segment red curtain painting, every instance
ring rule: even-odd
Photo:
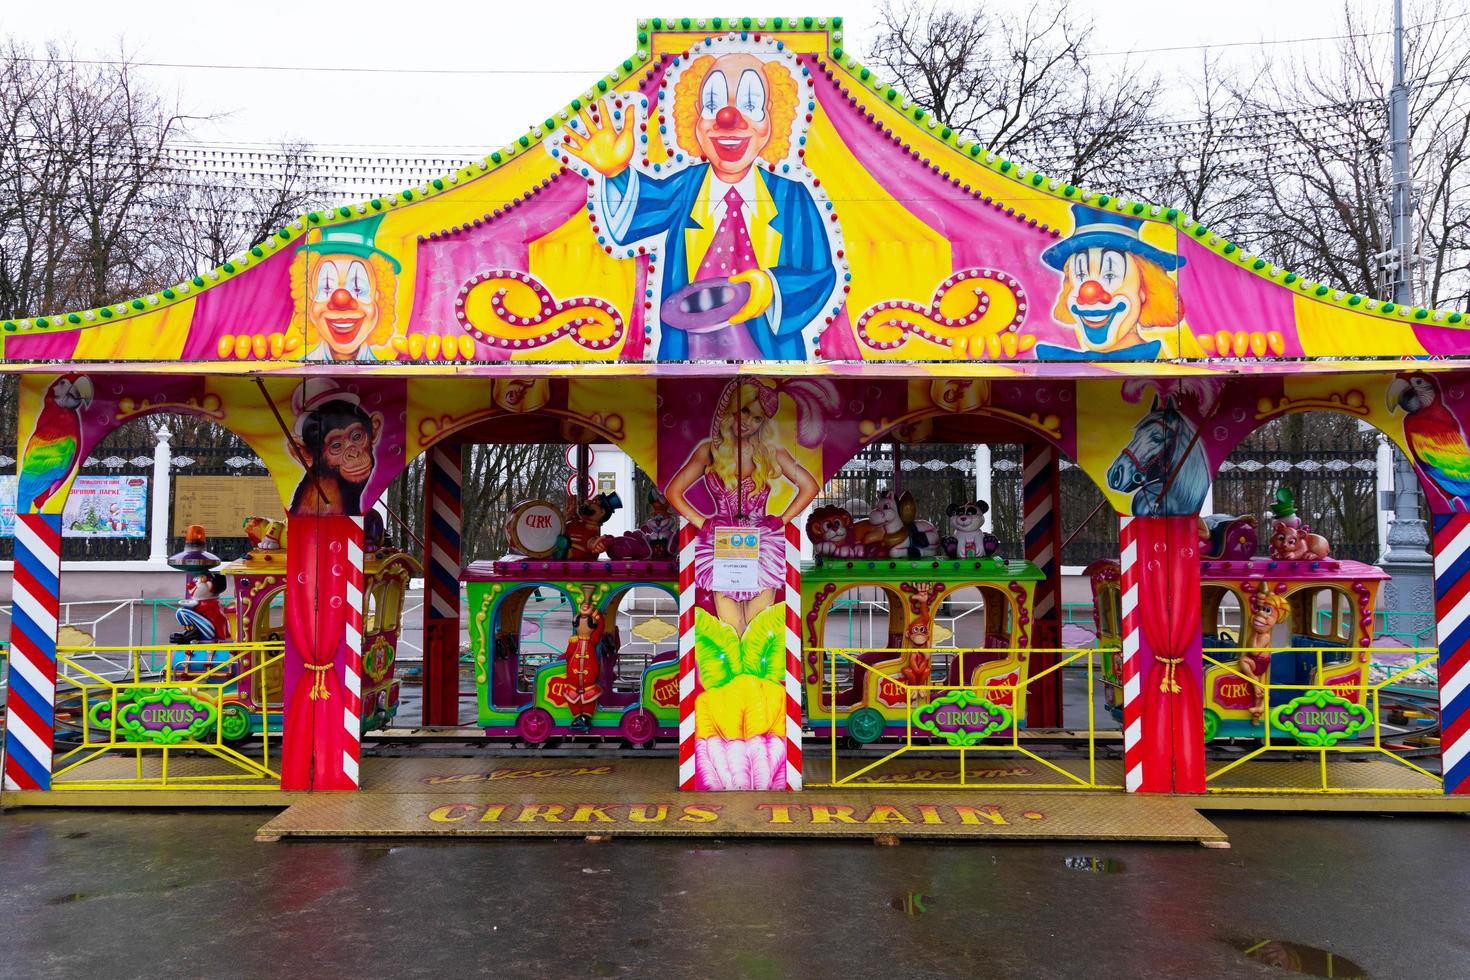
[[[355,534],[361,546],[361,525],[349,517],[290,516],[288,526],[288,582],[285,599],[285,699],[282,750],[282,790],[356,789],[356,784],[343,770],[346,735],[342,717],[347,699],[343,678],[346,649],[348,543]]]
[[[1200,568],[1197,547],[1197,521],[1196,517],[1135,517],[1140,567],[1139,608],[1141,630],[1144,766],[1141,790],[1151,792],[1201,792],[1205,791],[1203,725]]]

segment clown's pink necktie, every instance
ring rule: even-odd
[[[737,189],[732,185],[724,196],[725,214],[717,227],[709,248],[702,260],[696,275],[695,280],[723,279],[735,274],[758,268],[749,233],[742,209],[743,199]],[[737,360],[760,359],[761,353],[750,335],[747,324],[726,327],[706,333],[690,333],[689,355],[691,360]]]

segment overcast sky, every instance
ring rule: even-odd
[[[413,147],[476,155],[503,144],[566,102],[633,51],[636,19],[655,6],[646,0],[563,0],[554,4],[503,0],[457,5],[366,0],[350,4],[268,0],[227,4],[155,0],[131,4],[94,0],[63,0],[59,3],[8,3],[0,32],[38,45],[52,39],[74,45],[80,56],[111,56],[121,42],[140,60],[163,63],[340,68],[394,68],[395,73],[147,68],[149,79],[193,113],[221,115],[195,132],[204,142],[273,142],[291,136],[317,144],[402,153]],[[1339,32],[1341,0],[1232,0],[1222,3],[1170,0],[1073,0],[1078,19],[1097,19],[1098,51],[1318,37]],[[830,0],[831,10],[801,8],[790,13],[844,15],[847,47],[862,54],[873,39],[878,3]],[[1136,55],[1169,79],[1197,73],[1202,51]],[[1313,44],[1223,48],[1218,53],[1246,67],[1265,52],[1310,54]],[[660,11],[665,16],[744,13],[692,3]],[[504,74],[430,74],[433,69],[493,69]],[[1371,0],[1388,10],[1390,0]]]

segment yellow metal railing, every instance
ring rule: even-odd
[[[279,707],[254,695],[267,692],[266,671],[280,666],[284,658],[282,642],[213,642],[191,646],[58,647],[57,712],[76,711],[82,743],[55,756],[51,785],[54,790],[219,789],[277,789],[280,777],[272,765],[273,727],[279,728]],[[126,711],[145,702],[170,710],[175,702],[185,705],[176,711],[202,713],[205,719],[177,734],[172,729],[149,736],[141,723],[119,721]],[[224,708],[249,716],[246,733],[226,739]],[[132,754],[133,765],[122,769],[113,762],[121,754]]]
[[[1038,790],[1123,790],[1121,782],[1100,781],[1098,773],[1095,686],[1101,648],[1028,648],[1025,655],[1056,654],[1058,660],[1018,683],[988,683],[980,685],[909,684],[860,658],[870,654],[892,654],[895,659],[913,651],[900,648],[825,648],[812,651],[824,657],[827,705],[807,705],[809,719],[830,723],[829,739],[831,770],[829,782],[808,782],[809,786],[836,787],[870,784],[862,778],[907,753],[946,753],[959,755],[958,782],[882,780],[883,787],[942,789],[972,788],[980,784],[967,778],[967,762],[973,753],[984,755],[1008,754],[1028,758],[1061,777],[1059,782],[983,782],[987,788]],[[1085,666],[1087,714],[1085,774],[1056,764],[1022,744],[1021,712],[1015,710],[1032,684],[1073,664]],[[902,740],[890,752],[846,775],[839,772],[838,724],[834,722],[838,691],[837,664],[845,662],[850,665],[852,684],[863,684],[865,675],[858,671],[875,674],[904,692]],[[934,743],[931,735],[921,730],[916,739],[915,711],[954,692],[970,692],[977,701],[1010,694],[1009,724],[987,732],[972,744]],[[1013,661],[1017,651],[1001,648],[952,652],[1004,653]]]
[[[1294,647],[1230,650],[1231,659],[1217,659],[1209,654],[1225,651],[1205,651],[1205,670],[1216,667],[1262,692],[1265,706],[1261,746],[1206,773],[1207,793],[1282,794],[1301,793],[1324,794],[1417,794],[1440,792],[1443,777],[1424,768],[1383,744],[1381,692],[1405,677],[1438,659],[1438,650],[1432,647],[1383,647],[1361,648],[1333,646],[1329,647]],[[1350,737],[1333,744],[1312,745],[1277,733],[1271,694],[1282,691],[1300,692],[1300,696],[1322,690],[1336,695],[1357,694],[1355,702],[1369,715],[1363,731],[1372,726],[1372,739]],[[1274,684],[1241,671],[1235,664],[1238,654],[1281,654],[1315,653],[1318,677],[1327,669],[1348,669],[1362,654],[1410,654],[1416,659],[1377,683]],[[1292,780],[1277,777],[1271,785],[1222,785],[1214,781],[1269,753],[1317,753],[1318,763],[1313,785],[1281,784]],[[1420,786],[1333,785],[1327,760],[1331,753],[1371,757],[1384,756],[1423,778]],[[1326,662],[1326,655],[1341,656],[1347,654],[1350,661]]]

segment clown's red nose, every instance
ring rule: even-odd
[[[1089,279],[1083,283],[1078,292],[1078,301],[1088,305],[1106,303],[1111,299],[1111,295],[1095,280]]]
[[[336,310],[349,310],[354,308],[356,304],[354,298],[350,292],[343,288],[338,288],[333,291],[329,298],[328,305],[329,309]]]
[[[732,106],[725,106],[718,110],[715,117],[717,127],[723,129],[735,129],[743,122],[740,112]]]

